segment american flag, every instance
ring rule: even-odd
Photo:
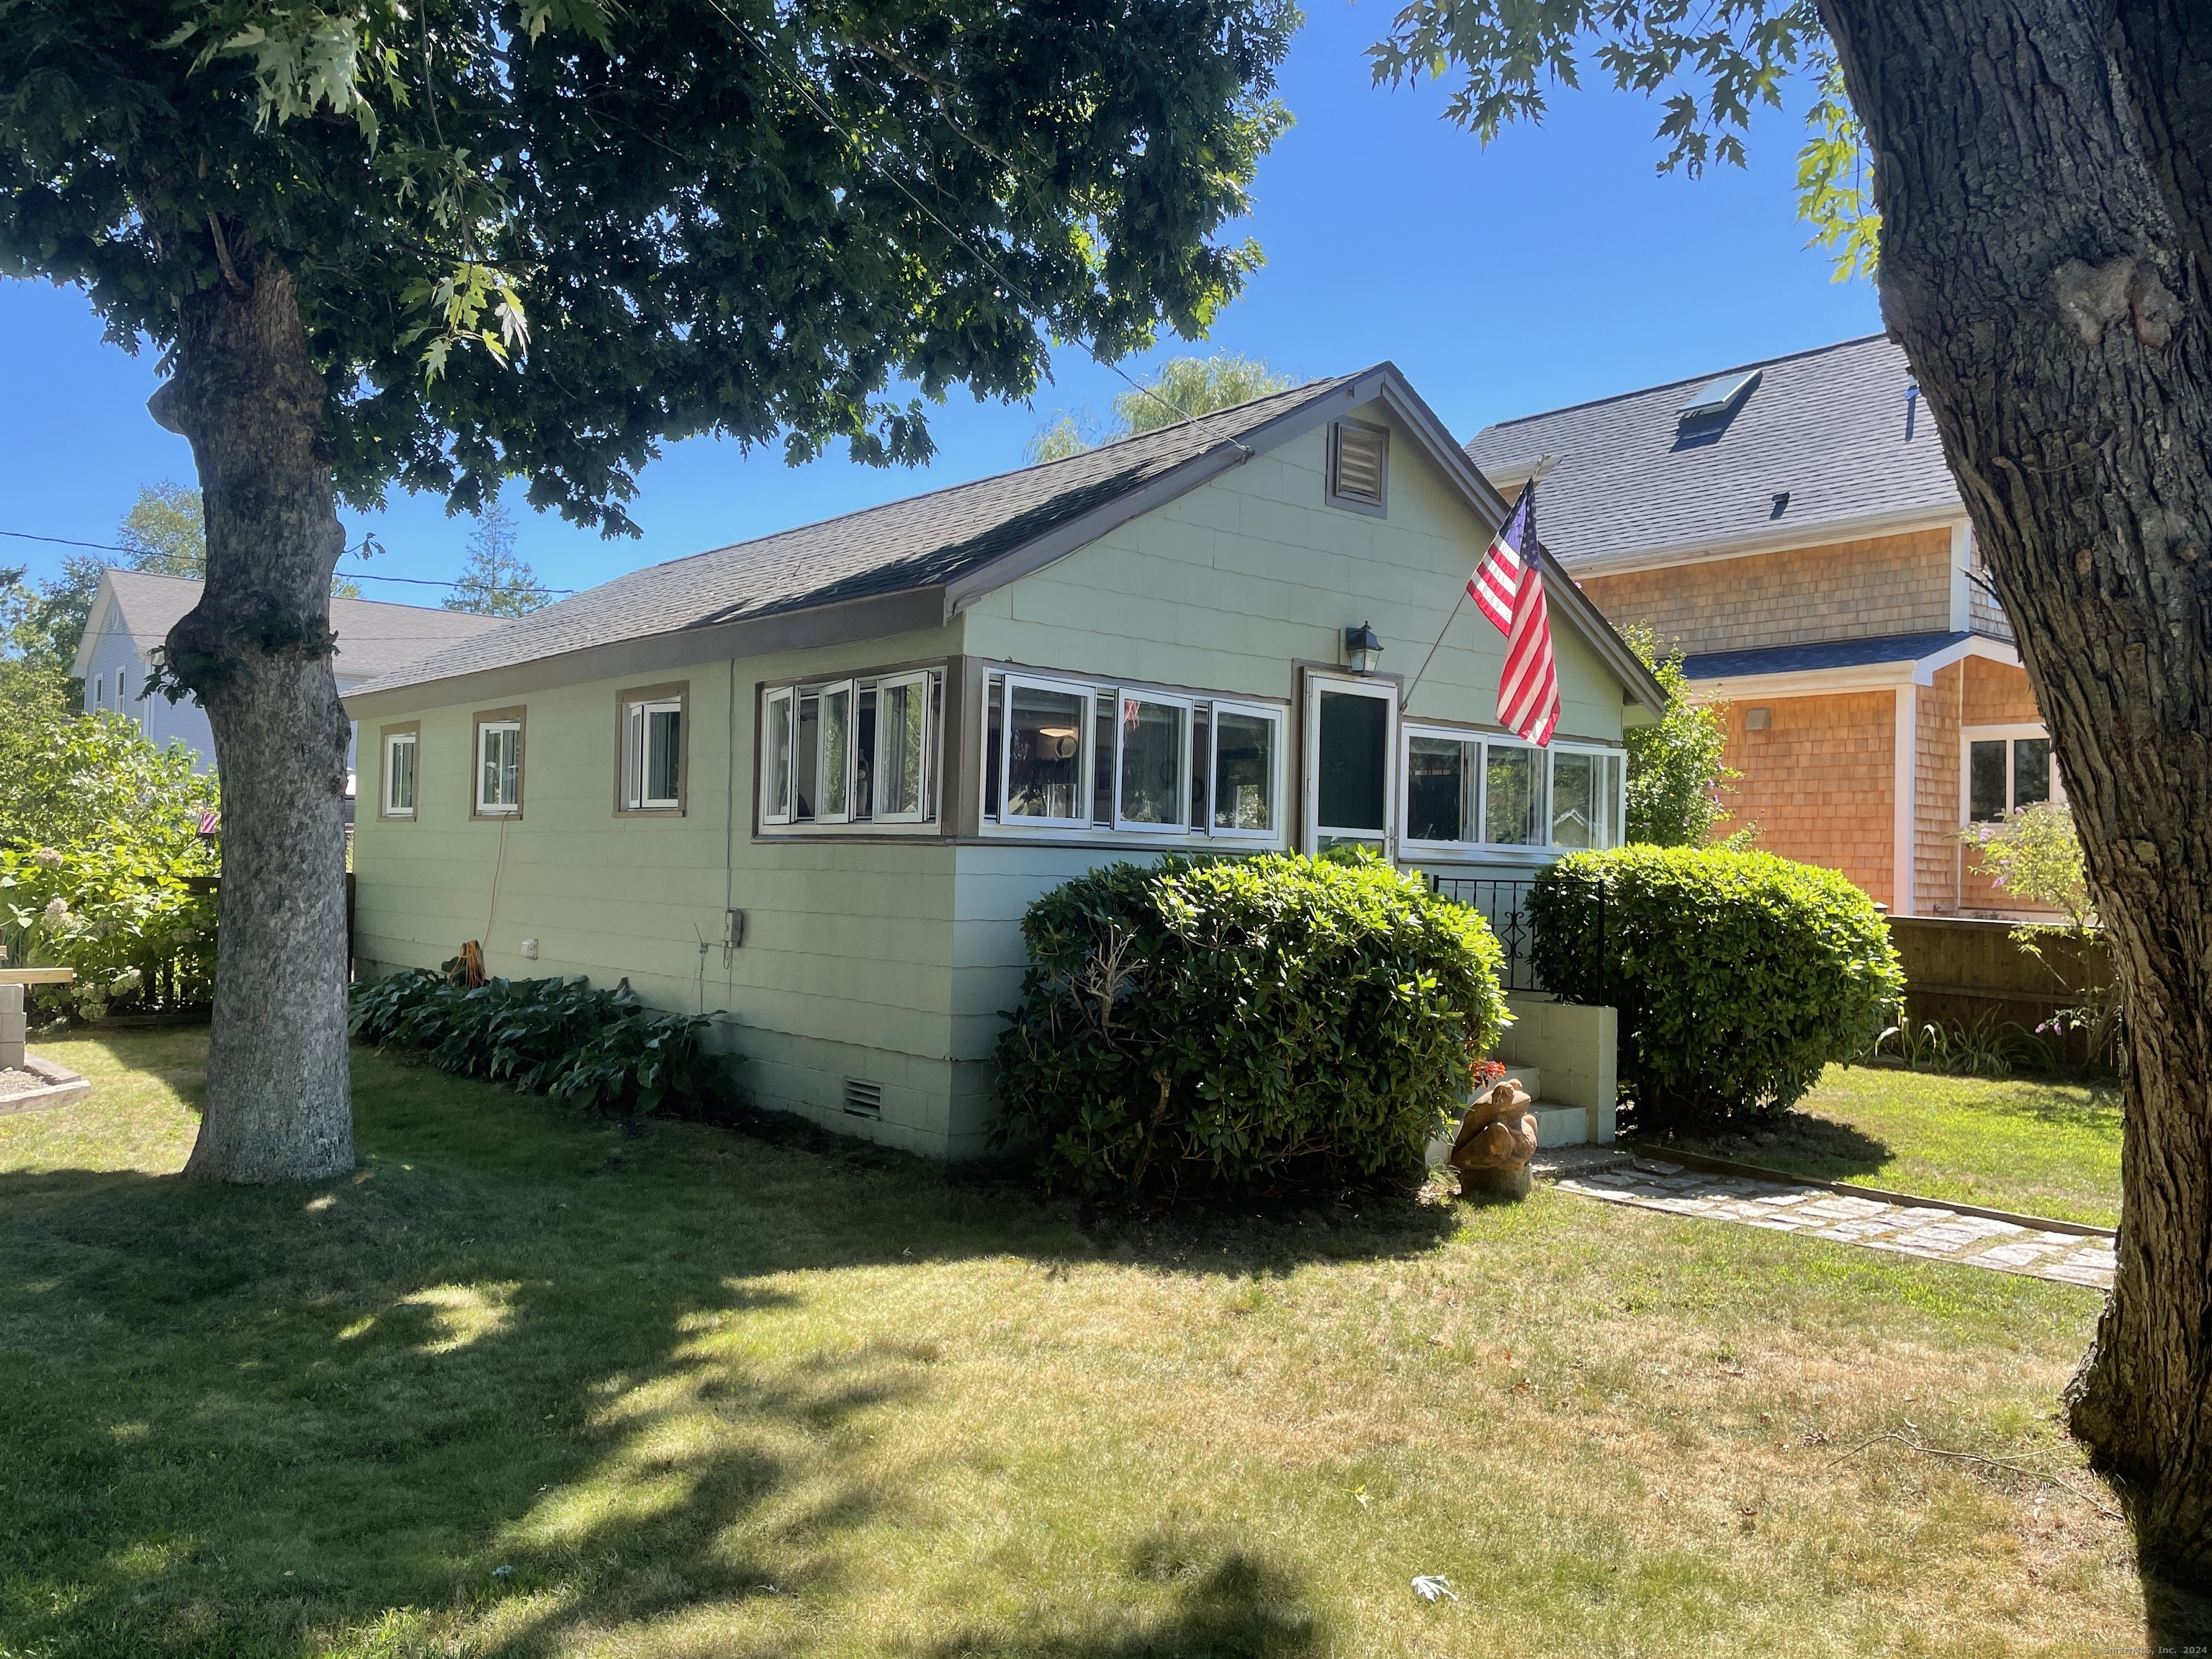
[[[1541,550],[1534,531],[1533,480],[1526,486],[1469,583],[1469,591],[1486,615],[1509,636],[1498,692],[1498,715],[1504,726],[1540,747],[1547,745],[1560,718],[1561,706],[1543,583]],[[1512,580],[1510,604],[1501,607],[1497,602],[1508,571]]]
[[[1498,717],[1502,725],[1541,748],[1548,744],[1560,718],[1561,706],[1539,552],[1533,545],[1524,566],[1511,617],[1505,661],[1498,690]]]
[[[1523,488],[1513,508],[1500,528],[1468,585],[1468,592],[1480,609],[1501,632],[1510,633],[1513,612],[1523,571],[1522,548],[1533,546],[1533,482]]]

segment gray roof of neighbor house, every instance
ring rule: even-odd
[[[1466,447],[1468,457],[1494,481],[1516,485],[1543,457],[1553,462],[1536,487],[1538,533],[1546,546],[1571,567],[1592,559],[1680,550],[1687,556],[1709,547],[1864,520],[1958,510],[1960,501],[1927,408],[1906,392],[1916,382],[1901,347],[1875,335],[1488,426]],[[1707,383],[1756,372],[1758,383],[1722,415],[1684,422],[1677,413]]]
[[[947,488],[636,570],[516,620],[493,637],[426,659],[365,689],[371,691],[494,669],[620,641],[945,584],[1212,451],[1224,449],[1273,418],[1306,408],[1355,377],[1334,377],[1054,461]]]
[[[331,623],[338,641],[334,668],[349,678],[386,675],[459,642],[480,637],[507,619],[437,608],[340,598],[331,600]],[[194,579],[110,568],[104,574],[124,630],[141,653],[161,643],[174,623],[198,603],[204,584]],[[93,644],[96,629],[88,625],[85,649]],[[95,616],[91,622],[105,626],[106,618]]]
[[[1683,665],[1686,676],[1694,681],[1917,661],[1958,645],[1983,637],[1970,632],[1932,632],[1845,639],[1707,653],[1685,656]]]

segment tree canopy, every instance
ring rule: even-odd
[[[1032,463],[1059,459],[1103,443],[1155,429],[1191,416],[1205,414],[1291,388],[1293,378],[1274,373],[1264,360],[1220,352],[1205,358],[1182,356],[1169,360],[1152,375],[1114,397],[1114,423],[1102,428],[1088,411],[1057,410],[1026,446],[1026,456]]]
[[[1200,332],[1259,258],[1255,247],[1212,240],[1239,212],[1257,159],[1288,121],[1271,88],[1298,15],[1288,0],[1080,0],[1036,9],[973,0],[918,9],[887,0],[830,9],[735,0],[528,0],[522,5],[379,0],[343,13],[257,0],[143,7],[120,0],[27,0],[0,9],[0,270],[82,285],[124,347],[177,339],[177,296],[250,280],[255,258],[287,270],[327,398],[325,441],[340,492],[366,507],[394,483],[477,509],[508,474],[526,477],[532,505],[623,532],[637,472],[665,439],[714,432],[805,457],[841,439],[861,461],[921,461],[932,452],[924,404],[958,381],[987,396],[1025,397],[1048,369],[1050,340],[1087,340],[1109,359],[1148,344],[1162,325]]]

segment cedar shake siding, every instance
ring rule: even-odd
[[[1837,869],[1881,902],[1892,902],[1895,732],[1894,693],[1876,691],[1729,704],[1726,763],[1743,774],[1727,799],[1731,816],[1717,829],[1722,836],[1755,826],[1757,847],[1787,858]],[[1770,726],[1765,731],[1746,730],[1745,715],[1753,705],[1769,710]]]
[[[1966,852],[1958,836],[1961,817],[1960,714],[1961,689],[1968,663],[1960,663],[1936,672],[1932,687],[1921,688],[1917,702],[1917,732],[1914,827],[1916,852],[1915,909],[1919,914],[1955,914],[1960,907]]]
[[[1934,528],[1904,535],[1617,574],[1582,576],[1581,587],[1614,625],[1649,624],[1663,648],[1679,646],[1687,654],[1822,641],[1942,631],[1951,626],[1950,533]]]
[[[1963,665],[1966,671],[1961,723],[1969,726],[2041,722],[2041,716],[2023,668],[1978,659],[1969,659]]]

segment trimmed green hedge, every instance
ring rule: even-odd
[[[1838,873],[1757,852],[1636,846],[1569,855],[1537,877],[1528,902],[1534,969],[1547,988],[1570,1000],[1613,1006],[1620,1011],[1620,1077],[1644,1129],[1787,1109],[1814,1084],[1826,1064],[1870,1051],[1904,993],[1904,975],[1884,919],[1868,896]],[[1602,905],[1603,952],[1595,951]]]
[[[353,987],[349,1028],[361,1041],[416,1049],[442,1070],[495,1080],[617,1114],[715,1115],[736,1105],[738,1093],[727,1067],[738,1058],[708,1053],[700,1045],[708,1018],[648,1010],[624,981],[614,990],[592,989],[586,979],[491,980],[475,988],[464,988],[451,977],[457,963],[448,961],[443,971],[415,969]]]
[[[1443,900],[1372,855],[1268,855],[1113,865],[1065,884],[1031,904],[1022,926],[1033,963],[998,1049],[999,1144],[1034,1146],[1049,1182],[1094,1195],[1201,1189],[1242,1194],[1333,1191],[1375,1180],[1419,1177],[1425,1144],[1465,1086],[1469,1060],[1493,1042],[1504,1018],[1498,944],[1479,914]]]

